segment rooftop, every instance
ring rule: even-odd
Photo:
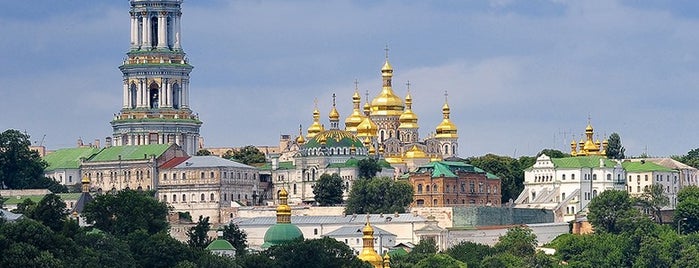
[[[60,149],[48,154],[43,158],[48,164],[48,167],[44,171],[52,171],[58,169],[78,169],[80,164],[80,159],[83,158],[88,159],[101,150],[99,148],[91,147],[79,147],[77,148],[72,148]]]
[[[243,168],[254,169],[254,167],[220,157],[216,156],[192,156],[174,167],[175,169],[192,168],[199,168],[222,167],[230,167]]]
[[[175,145],[165,144],[151,144],[147,145],[114,146],[105,148],[88,160],[92,162],[115,161],[120,160],[141,160],[148,159],[152,156],[158,157],[163,154],[166,150]]]
[[[366,215],[347,215],[325,216],[297,216],[291,215],[291,222],[296,225],[332,224],[355,225],[364,225],[366,222]],[[369,214],[369,221],[373,224],[378,224],[390,222],[424,222],[427,220],[423,217],[414,215],[410,213],[402,213],[397,216],[394,214]],[[276,216],[269,216],[267,217],[243,218],[236,218],[233,221],[240,226],[252,226],[256,225],[267,226],[272,225],[276,223]]]

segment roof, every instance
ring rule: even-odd
[[[223,167],[230,167],[241,168],[256,169],[254,167],[220,157],[216,156],[193,156],[180,163],[174,167],[175,169],[192,168],[200,168]]]
[[[347,225],[352,224],[356,224],[363,225],[366,221],[366,215],[347,215],[325,216],[301,216],[291,215],[291,222],[297,225],[333,224],[343,224]],[[380,214],[369,214],[369,221],[372,223],[377,224],[389,222],[426,222],[425,218],[421,216],[416,216],[410,213],[400,213],[397,218],[395,214],[388,214],[384,215]],[[276,223],[276,216],[268,216],[266,217],[244,218],[236,218],[233,221],[240,226],[244,225],[246,226],[257,225],[268,226]]]
[[[191,157],[188,156],[184,157],[176,157],[169,160],[164,163],[160,166],[158,167],[161,169],[168,169],[173,168],[178,165],[190,158]]]
[[[235,249],[231,244],[231,243],[224,239],[220,239],[220,238],[211,242],[206,248],[208,250],[235,250]]]
[[[330,237],[355,237],[353,236],[361,237],[363,234],[362,230],[364,226],[357,225],[355,226],[344,226],[339,228],[324,235]],[[384,230],[378,227],[372,226],[374,233],[374,237],[381,236],[396,236],[396,234],[391,233]]]
[[[124,160],[140,160],[147,159],[154,155],[157,158],[173,145],[167,144],[151,144],[147,145],[114,146],[105,148],[88,160],[91,162],[95,162]]]
[[[284,162],[278,162],[277,170],[284,170],[295,169],[295,167],[292,161],[286,161]],[[258,168],[261,170],[271,170],[272,168],[272,164],[269,162],[268,162]]]
[[[278,223],[271,226],[266,232],[264,236],[264,243],[260,246],[264,249],[268,248],[272,246],[291,241],[297,239],[304,239],[303,234],[301,230],[295,225],[290,223]]]
[[[83,158],[88,159],[101,150],[99,148],[91,147],[79,147],[77,148],[70,148],[60,149],[48,154],[42,158],[48,163],[48,167],[44,171],[52,171],[58,169],[78,169],[80,164],[80,159]]]
[[[94,199],[90,194],[89,192],[83,192],[78,199],[70,213],[76,212],[80,214],[82,213],[86,205],[94,200]]]
[[[458,172],[478,173],[485,174],[488,179],[501,179],[497,176],[486,172],[484,170],[469,164],[463,162],[451,161],[434,161],[421,166],[414,173],[431,173],[431,177],[447,177],[456,178]]]
[[[603,156],[575,156],[577,157],[556,158],[552,158],[551,160],[556,168],[568,168],[572,169],[583,168],[593,168],[600,167],[600,159],[605,167],[614,167],[618,164],[614,160],[610,160]]]
[[[678,171],[659,165],[649,161],[638,161],[640,162],[632,161],[626,161],[622,162],[623,168],[628,172],[678,172]]]
[[[325,147],[330,148],[334,147],[349,148],[353,147],[356,148],[364,148],[363,144],[355,135],[350,132],[342,130],[336,129],[331,129],[319,133],[307,142],[302,148],[310,148]]]
[[[3,209],[0,208],[0,218],[2,218],[8,221],[12,222],[17,220],[23,217],[23,215],[10,212],[10,211]]]
[[[648,158],[650,159],[646,159],[646,160],[660,165],[668,168],[675,169],[690,169],[695,170],[697,169],[691,166],[690,166],[678,161],[671,158]]]
[[[7,199],[4,204],[9,205],[16,205],[22,203],[25,199],[29,199],[35,203],[37,203],[43,199],[43,198],[46,194],[42,195],[36,195],[14,196],[6,196]],[[58,193],[60,194],[55,194],[60,197],[64,202],[68,200],[78,200],[81,194],[82,193]]]

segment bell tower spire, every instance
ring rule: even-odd
[[[161,1],[157,0],[130,0],[130,50],[120,69],[123,75],[123,94],[122,109],[111,121],[113,129],[113,146],[177,143],[190,155],[195,154],[199,146],[200,121],[197,114],[190,109],[189,92],[189,74],[193,68],[188,62],[185,54],[181,47],[181,32],[180,28],[182,0]]]

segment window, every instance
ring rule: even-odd
[[[182,196],[182,202],[186,202],[186,196],[184,193]]]
[[[606,176],[608,181],[612,181],[611,180],[612,175],[611,174],[607,174],[607,176]]]
[[[592,177],[593,180],[597,180],[597,178],[596,174],[593,174]]]
[[[562,180],[565,180],[566,178],[565,174],[562,175]]]
[[[175,180],[177,179],[177,174],[175,173],[172,174],[172,179]]]
[[[203,201],[201,202],[205,201],[205,195],[202,193],[200,196],[200,201]]]
[[[472,181],[469,182],[470,193],[474,193],[475,191],[475,183]]]
[[[592,198],[595,198],[597,195],[597,190],[593,190],[593,193]]]
[[[210,196],[210,201],[215,201],[215,197],[214,193],[211,193]],[[247,196],[246,194],[246,198],[247,200]]]
[[[205,173],[203,172],[200,173],[200,178],[203,179],[205,178]]]
[[[172,197],[174,203],[175,202],[176,202],[177,199],[175,194],[173,194],[173,199]]]
[[[641,193],[639,192],[641,192],[641,187],[639,186],[637,186],[637,192]]]
[[[648,181],[648,175],[645,175],[644,178],[645,181]]]
[[[571,174],[571,180],[575,180],[575,174]]]
[[[318,235],[318,229],[316,228],[314,228],[314,235]]]
[[[167,202],[167,195],[163,195],[163,199],[162,197],[163,202]]]
[[[183,172],[182,175],[182,180],[186,180],[186,173]]]
[[[433,187],[433,192],[438,192],[438,185],[434,184]]]
[[[215,176],[214,177],[214,172],[210,172],[210,178],[214,178]]]
[[[562,201],[565,200],[565,196],[566,196],[565,192],[561,194],[561,199]]]
[[[425,190],[428,194],[430,191],[430,186],[428,185],[425,186]]]

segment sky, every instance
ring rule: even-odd
[[[612,133],[619,133],[627,155],[671,156],[684,154],[698,146],[699,120],[699,1],[632,1],[598,0],[382,1],[185,0],[182,6],[182,46],[194,68],[190,82],[190,105],[204,123],[201,128],[205,147],[277,145],[281,134],[297,135],[299,124],[305,129],[311,124],[315,98],[325,127],[335,92],[342,122],[350,112],[355,78],[363,99],[367,89],[372,100],[381,90],[380,70],[384,61],[386,45],[394,72],[393,89],[400,97],[406,96],[406,81],[410,81],[414,112],[419,116],[420,136],[428,136],[442,120],[441,108],[447,90],[452,120],[459,128],[459,156],[466,157],[492,153],[511,156],[533,155],[547,147],[569,152],[571,139],[581,139],[589,118],[600,140]],[[111,136],[110,119],[122,107],[122,74],[118,69],[129,47],[129,4],[128,0],[0,1],[0,129],[16,129],[28,132],[33,143],[42,143],[49,149],[74,147],[79,137],[86,142]]]

